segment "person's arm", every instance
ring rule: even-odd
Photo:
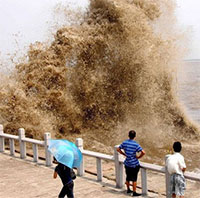
[[[143,157],[145,155],[145,151],[143,150],[141,150],[140,153],[140,155],[135,157],[137,158],[138,159],[139,159]]]
[[[186,168],[186,166],[185,161],[183,156],[182,158],[179,162],[179,166],[183,173],[185,172]]]
[[[56,179],[57,177],[57,173],[58,172],[54,171],[53,178]]]
[[[118,152],[123,155],[126,156],[126,155],[118,146],[117,151]]]

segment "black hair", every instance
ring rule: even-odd
[[[53,163],[58,163],[58,162],[54,156],[53,157]]]
[[[129,137],[130,139],[134,139],[136,136],[136,132],[134,130],[130,130],[132,131],[129,131]]]
[[[180,142],[178,141],[176,142],[174,142],[173,147],[174,151],[176,152],[180,152],[182,148],[182,146]]]

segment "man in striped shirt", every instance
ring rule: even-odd
[[[130,130],[132,131],[129,131],[129,139],[124,141],[117,149],[118,152],[126,157],[124,164],[126,172],[126,177],[127,193],[129,193],[133,192],[133,196],[139,196],[142,195],[136,192],[137,178],[138,173],[140,168],[140,164],[138,159],[145,155],[145,151],[142,148],[134,139],[136,137],[136,133],[134,130]],[[133,183],[133,191],[130,190],[130,181],[134,182]],[[138,156],[137,153],[140,153]]]

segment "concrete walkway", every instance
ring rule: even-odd
[[[53,167],[49,168],[41,164],[36,164],[31,161],[32,159],[27,158],[26,160],[22,160],[18,157],[12,157],[5,153],[0,153],[0,198],[34,198],[38,197],[43,198],[56,198],[62,186],[61,182],[59,178],[55,179],[52,178],[53,172]],[[104,178],[104,181],[100,183],[96,181],[96,177],[90,174],[85,174],[85,177],[78,177],[75,181],[75,198],[119,198],[130,197],[130,195],[127,195],[125,189],[116,189],[113,181],[108,180]],[[148,198],[165,197],[152,193],[148,194]],[[140,190],[137,191],[140,192]]]

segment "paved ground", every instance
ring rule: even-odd
[[[61,182],[59,178],[55,179],[52,178],[53,171],[53,167],[50,168],[43,165],[44,161],[38,164],[33,163],[31,157],[24,160],[19,159],[20,156],[12,157],[7,153],[0,153],[0,198],[56,198],[62,186]],[[125,189],[116,189],[114,181],[103,178],[103,183],[96,182],[96,176],[86,173],[84,177],[78,177],[75,181],[75,198],[121,198],[130,197],[130,195],[127,195]],[[166,197],[162,194],[165,192],[164,176],[160,174],[156,174],[148,173],[148,189],[150,189],[148,196],[148,198],[162,198]],[[200,198],[200,193],[199,182],[187,182],[187,188],[185,198]],[[87,159],[87,170],[94,172],[95,168],[95,160]],[[109,177],[112,177],[112,170],[111,166],[107,163],[105,172],[110,173]],[[140,187],[140,177],[138,180],[138,184]],[[138,189],[138,193],[142,190]]]
[[[0,153],[0,198],[34,198],[38,197],[43,198],[56,198],[62,186],[59,178],[55,179],[52,178],[53,171],[53,167],[49,168],[41,164],[36,164],[31,162],[32,159],[22,160],[17,157],[12,157],[5,153]],[[120,190],[115,188],[115,183],[111,181],[104,178],[104,181],[100,183],[96,181],[96,177],[90,174],[85,174],[85,177],[78,177],[75,181],[75,197],[80,198],[98,198],[102,197],[107,198],[119,198],[130,197],[126,194],[125,189]],[[151,192],[148,197],[150,198],[161,197]]]

